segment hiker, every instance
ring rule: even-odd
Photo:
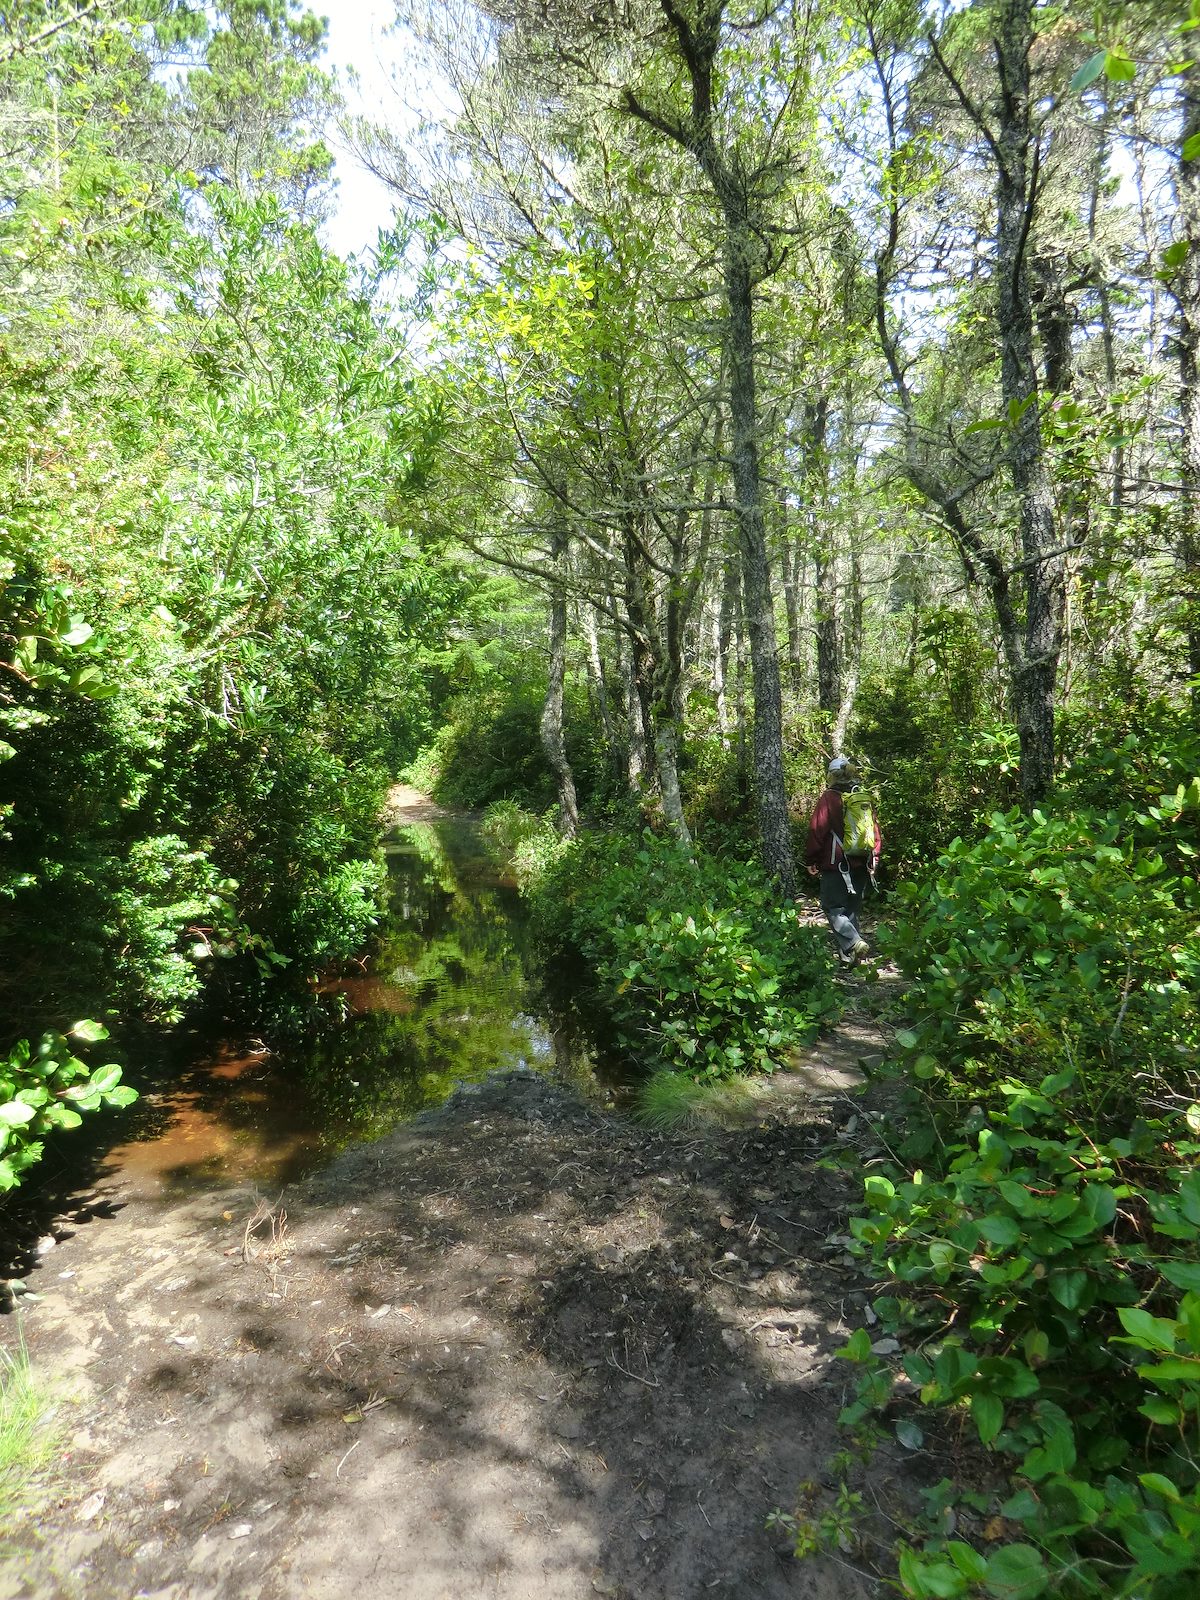
[[[828,765],[828,788],[820,795],[811,818],[805,855],[809,875],[820,878],[820,903],[838,944],[839,959],[844,966],[853,966],[870,952],[862,933],[859,920],[867,892],[874,886],[874,874],[880,858],[882,839],[869,794],[858,788],[856,768],[850,759],[839,755]]]

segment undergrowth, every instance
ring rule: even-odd
[[[951,846],[924,884],[904,889],[891,951],[911,980],[912,1027],[899,1031],[893,1070],[907,1086],[903,1112],[891,1129],[892,1158],[871,1164],[862,1212],[851,1221],[857,1252],[879,1285],[871,1329],[857,1329],[841,1353],[857,1374],[856,1392],[841,1421],[863,1443],[888,1424],[906,1449],[924,1448],[928,1414],[941,1411],[969,1429],[1001,1492],[959,1497],[944,1483],[933,1516],[897,1550],[899,1589],[912,1599],[1191,1600],[1200,1590],[1200,1040],[1194,997],[1200,968],[1200,897],[1195,878],[1200,779],[1140,811],[996,816],[978,844]],[[812,1517],[791,1518],[811,1536]]]
[[[647,832],[638,837],[616,833],[586,835],[555,853],[530,888],[532,927],[544,964],[562,975],[581,1023],[596,1038],[613,1043],[648,1072],[663,1068],[703,1082],[774,1069],[791,1049],[835,1013],[838,1004],[827,941],[819,931],[799,925],[795,911],[757,866],[688,852]]]

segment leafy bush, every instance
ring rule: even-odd
[[[1021,1600],[1052,1594],[1078,1600],[1116,1595],[1185,1600],[1200,1584],[1200,1038],[1194,1000],[1200,955],[1197,882],[1171,866],[1194,858],[1200,779],[1142,810],[994,816],[983,840],[949,847],[926,885],[902,887],[895,953],[915,983],[916,1026],[898,1033],[898,1067],[911,1078],[899,1150],[921,1167],[879,1166],[866,1180],[866,1209],[851,1224],[858,1248],[886,1284],[873,1309],[901,1372],[862,1328],[842,1352],[862,1374],[842,1421],[859,1429],[884,1407],[899,1412],[896,1433],[911,1449],[923,1441],[915,1405],[961,1413],[1011,1481],[990,1507],[1011,1542],[991,1540],[986,1554],[941,1528],[900,1554],[900,1589],[915,1600],[983,1594]]]
[[[703,1079],[773,1069],[785,1053],[837,1007],[827,942],[819,931],[798,926],[793,906],[779,903],[776,891],[756,866],[696,856],[647,833],[640,840],[624,836],[590,837],[573,844],[554,862],[534,890],[534,931],[546,960],[583,971],[580,1010],[593,1032],[611,1032],[619,1045],[647,1067],[667,1067]]]
[[[1168,871],[1163,852],[1195,859],[1195,823],[1200,814],[1200,780],[1141,816],[1137,829],[1121,814],[994,815],[986,836],[973,846],[955,840],[925,883],[900,886],[898,919],[890,947],[904,972],[919,983],[916,1026],[899,1037],[911,1054],[913,1075],[948,1100],[992,1099],[1007,1078],[1034,1084],[1049,1072],[1071,1071],[1071,1101],[1086,1106],[1095,1126],[1118,1124],[1138,1110],[1148,1093],[1181,1093],[1200,1062],[1200,1016],[1193,1002],[1200,973],[1199,892],[1195,879]]]
[[[1056,737],[1069,763],[1055,790],[1055,808],[1090,809],[1121,815],[1125,831],[1144,848],[1159,848],[1172,870],[1194,871],[1196,830],[1180,830],[1171,838],[1158,827],[1159,797],[1183,789],[1200,769],[1200,735],[1187,708],[1159,700],[1147,700],[1126,677],[1119,694],[1115,690],[1100,703],[1066,708],[1058,720]]]
[[[550,867],[569,847],[569,841],[560,835],[555,824],[555,807],[540,817],[522,809],[515,801],[505,799],[492,802],[486,810],[482,830],[484,834],[498,849],[509,857],[519,885],[522,889],[530,888],[539,881]]]
[[[542,810],[554,800],[555,784],[541,745],[540,722],[545,689],[535,684],[512,685],[501,683],[456,697],[445,710],[447,719],[435,737],[433,751],[423,754],[421,772],[427,781],[431,779],[431,791],[442,803],[473,808],[499,798],[511,798],[523,805]]]
[[[114,1063],[90,1069],[72,1051],[67,1035],[47,1032],[35,1048],[20,1040],[0,1064],[0,1193],[18,1186],[25,1171],[43,1155],[42,1137],[51,1130],[79,1126],[83,1113],[103,1106],[124,1106],[138,1098],[135,1089],[120,1084],[121,1068]],[[107,1030],[92,1021],[80,1021],[68,1033],[82,1042],[95,1042],[107,1038]]]
[[[1007,1103],[974,1138],[952,1143],[938,1167],[944,1176],[875,1174],[867,1179],[867,1211],[850,1224],[861,1250],[897,1287],[874,1302],[881,1330],[904,1343],[902,1398],[968,1412],[979,1440],[1005,1462],[1014,1482],[997,1510],[1031,1542],[1006,1545],[985,1560],[967,1544],[937,1541],[901,1559],[902,1589],[916,1598],[1016,1593],[1005,1586],[1020,1575],[1022,1595],[1104,1596],[1121,1594],[1184,1600],[1200,1580],[1200,1177],[1200,1105],[1156,1128],[1140,1122],[1129,1136],[1101,1141],[1077,1122],[1063,1123],[1060,1098],[1069,1085],[1059,1074],[1037,1086],[1005,1085]],[[861,1329],[842,1353],[863,1370],[857,1398],[842,1415],[854,1427],[895,1397],[892,1374]],[[905,1404],[898,1431],[911,1448],[922,1440]]]
[[[97,60],[144,88],[150,35],[111,26],[95,60],[68,28],[46,44],[65,59],[49,73],[74,85],[83,167],[64,154],[61,229],[28,259],[28,292],[12,300],[0,356],[7,406],[0,442],[0,725],[0,1049],[80,1014],[177,1021],[212,976],[230,980],[227,999],[259,1005],[279,973],[298,996],[314,971],[362,943],[382,880],[372,838],[381,790],[430,725],[419,657],[464,599],[459,576],[424,559],[409,530],[438,429],[397,360],[394,318],[371,304],[371,285],[326,250],[266,182],[254,192],[206,180],[201,227],[183,177],[143,151],[112,167],[123,199],[94,183],[94,156],[116,130],[89,98]],[[8,244],[41,235],[37,104],[22,123],[29,182],[4,229]],[[7,59],[5,88],[38,101],[47,78]],[[143,109],[153,119],[166,113],[160,85]]]
[[[526,809],[541,812],[557,801],[556,779],[546,760],[540,729],[545,693],[545,677],[528,677],[525,657],[487,675],[481,675],[442,706],[442,723],[432,742],[407,769],[407,779],[445,804],[470,808],[484,807],[497,799],[511,799]],[[606,762],[585,694],[578,685],[568,680],[564,713],[565,742],[582,805],[603,787]]]

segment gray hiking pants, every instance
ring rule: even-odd
[[[847,955],[863,937],[859,921],[866,895],[871,892],[871,882],[866,861],[854,861],[848,863],[854,894],[847,886],[840,870],[822,870],[820,877],[820,905],[834,934],[841,955]]]

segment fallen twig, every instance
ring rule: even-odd
[[[659,1380],[641,1377],[619,1363],[610,1351],[609,1358],[609,1364],[624,1375],[651,1388],[659,1388],[663,1385]]]

